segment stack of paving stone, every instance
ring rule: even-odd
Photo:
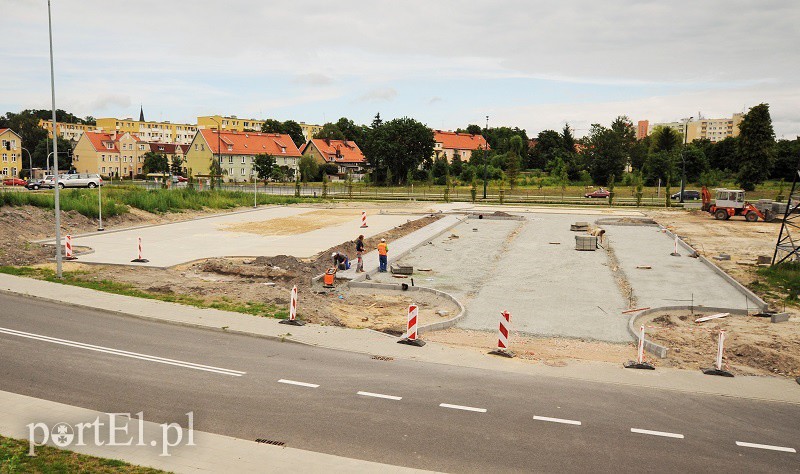
[[[576,232],[588,232],[589,230],[589,223],[587,222],[580,221],[573,224],[570,226],[570,230]]]
[[[575,235],[576,245],[576,250],[583,251],[595,251],[597,247],[597,237],[590,235]]]

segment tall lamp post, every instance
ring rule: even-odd
[[[51,1],[48,0],[47,4],[48,8],[48,21],[49,41],[51,80],[52,121],[53,123],[53,152],[55,157],[54,162],[54,198],[55,220],[55,237],[56,259],[56,277],[62,279],[62,265],[60,207],[59,178],[57,158],[58,154],[57,133],[56,106],[54,79],[53,47],[52,30]]]
[[[26,148],[22,147],[21,148],[22,150],[28,153],[29,159],[29,179],[33,179],[32,172],[32,160],[31,153]]]
[[[484,133],[484,137],[483,137],[486,142],[486,146],[484,150],[483,156],[484,162],[484,180],[483,199],[486,200],[487,198],[487,193],[488,171],[488,142],[486,139],[486,134],[488,134],[488,123],[489,117],[487,114],[486,119],[486,127]]]
[[[684,127],[683,146],[681,150],[682,168],[682,172],[680,192],[680,197],[679,202],[684,204],[684,194],[685,190],[686,174],[685,149],[688,142],[688,124],[694,117],[690,117],[685,119],[684,120]]]

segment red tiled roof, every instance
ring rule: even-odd
[[[326,162],[345,163],[364,163],[366,159],[356,143],[352,141],[339,140],[314,139],[307,143],[304,149],[311,143],[324,155]]]
[[[481,148],[488,149],[488,144],[482,135],[474,135],[466,133],[459,133],[447,131],[434,130],[434,137],[436,142],[442,144],[442,148],[447,149],[470,150],[475,150]]]
[[[4,133],[6,131],[10,129],[6,128],[0,128],[0,133]]]
[[[148,143],[151,152],[158,153],[170,154],[174,154],[178,153],[181,154],[186,153],[181,144],[173,143]],[[186,145],[187,150],[189,145]]]
[[[83,134],[90,140],[90,142],[96,151],[101,151],[118,153],[119,151],[118,142],[115,135],[101,132],[88,131]],[[105,144],[109,142],[113,144],[113,148],[108,148]]]
[[[255,132],[222,131],[219,137],[216,129],[201,129],[199,130],[213,154],[219,154],[218,141],[223,143],[221,154],[255,155],[262,154],[268,154],[276,156],[300,157],[301,153],[288,134],[263,133]]]

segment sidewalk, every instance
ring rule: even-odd
[[[111,294],[72,286],[0,274],[0,291],[40,298],[153,320],[176,324],[242,333],[333,349],[416,361],[540,376],[567,378],[595,382],[620,384],[683,392],[712,394],[744,398],[779,401],[800,404],[800,387],[794,380],[767,377],[745,376],[730,378],[707,376],[698,371],[659,368],[654,371],[639,371],[622,368],[622,360],[618,365],[595,362],[571,362],[565,367],[551,367],[515,359],[497,358],[475,350],[430,343],[421,348],[398,344],[396,338],[375,331],[313,325],[299,327],[282,325],[276,320],[211,309],[202,309],[178,304]],[[303,295],[300,293],[298,307],[301,318],[303,310]]]
[[[194,431],[193,436],[194,447],[183,444],[168,449],[169,456],[161,456],[163,447],[150,445],[136,446],[138,439],[149,440],[162,440],[162,428],[160,424],[144,421],[143,437],[138,435],[138,422],[132,421],[127,434],[123,432],[118,433],[117,443],[122,444],[133,438],[133,446],[95,446],[94,435],[85,437],[85,446],[68,445],[64,449],[98,457],[122,460],[132,464],[180,473],[211,472],[261,473],[268,472],[330,472],[353,473],[386,472],[390,473],[425,472],[412,469],[297,449],[270,445],[204,432]],[[43,423],[50,428],[59,423],[66,423],[73,427],[78,423],[92,423],[99,417],[104,424],[109,419],[104,413],[8,392],[0,391],[0,434],[9,437],[27,440],[29,436],[27,425],[31,423]],[[100,431],[100,442],[108,443],[108,427]],[[177,423],[187,429],[187,420],[172,420]],[[171,443],[177,439],[177,433],[171,431]],[[41,441],[43,434],[38,430],[35,439]],[[188,432],[184,430],[182,440],[188,440]],[[124,425],[121,420],[116,426]]]
[[[437,221],[391,242],[387,242],[389,246],[389,250],[388,261],[389,265],[398,260],[420,245],[433,239],[457,225],[466,219],[464,216],[452,215],[447,215]],[[364,269],[366,274],[373,274],[377,272],[379,268],[379,260],[377,250],[373,250],[363,255]],[[364,279],[365,277],[355,272],[357,264],[355,258],[351,262],[351,267],[349,270],[339,271],[336,275],[337,279],[348,280]]]

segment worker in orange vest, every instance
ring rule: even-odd
[[[387,265],[388,245],[383,237],[377,247],[379,254],[379,272],[387,272]]]

